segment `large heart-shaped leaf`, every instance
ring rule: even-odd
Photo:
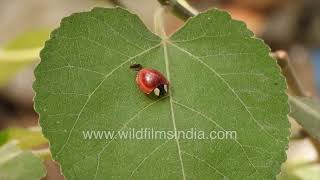
[[[274,179],[280,170],[280,166],[285,158],[285,149],[288,143],[289,125],[287,120],[288,106],[285,82],[274,59],[269,56],[269,48],[260,40],[256,39],[243,23],[231,19],[228,13],[217,10],[208,11],[188,20],[185,26],[168,38],[160,38],[149,31],[138,17],[121,8],[109,9],[97,8],[89,12],[79,13],[64,19],[60,28],[54,31],[41,54],[41,62],[35,72],[36,110],[41,114],[40,122],[45,136],[49,139],[53,156],[61,165],[64,175],[69,179]],[[214,132],[235,131],[238,138],[224,139],[188,139],[184,138],[150,139],[129,139],[119,138],[85,139],[83,133],[90,130],[129,131],[143,128],[175,132],[193,129],[207,133]],[[158,99],[147,96],[139,91],[135,82],[135,73],[128,68],[133,62],[157,69],[166,75],[171,84],[168,95]]]

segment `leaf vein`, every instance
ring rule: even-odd
[[[175,119],[173,104],[173,100],[172,95],[171,88],[169,85],[169,97],[171,117],[173,125],[173,127],[175,134],[175,138],[177,146],[178,153],[181,167],[183,179],[184,180],[186,179],[184,167],[184,164],[182,158],[180,145],[179,140],[177,136],[177,131]],[[166,69],[166,72],[169,83],[170,81],[170,71],[169,67],[168,54],[167,49],[166,40],[163,40],[164,57]]]
[[[186,105],[181,103],[174,100],[173,99],[173,103],[174,103],[190,111],[198,114],[203,117],[209,121],[213,123],[217,126],[224,131],[227,131],[224,128],[215,121],[206,115],[201,112],[190,107]],[[254,169],[256,171],[259,173],[260,173],[256,168],[254,164],[251,161],[247,153],[244,148],[244,147],[237,139],[233,139],[240,147],[245,155],[249,163]]]
[[[187,54],[199,63],[206,67],[207,68],[217,76],[227,87],[227,88],[231,90],[232,94],[234,94],[235,97],[245,109],[252,119],[261,129],[264,133],[273,139],[277,142],[282,142],[276,138],[269,133],[264,127],[263,125],[259,123],[259,122],[253,115],[247,106],[240,97],[237,93],[225,79],[215,70],[199,58],[196,56],[190,53],[184,49],[172,43],[170,43],[170,44],[178,49],[183,52]]]
[[[137,171],[143,164],[146,160],[147,160],[155,153],[161,149],[161,147],[168,143],[170,140],[169,138],[168,140],[158,146],[145,157],[143,159],[132,172],[128,179],[129,180],[130,180]]]
[[[221,172],[213,166],[204,160],[195,155],[193,155],[184,151],[182,151],[182,153],[194,158],[195,159],[203,163],[207,166],[215,171],[220,175],[224,177],[225,180],[227,177],[228,176],[226,176]]]
[[[137,113],[133,115],[130,119],[125,122],[121,128],[116,131],[120,131],[122,130],[131,122],[137,117],[138,117],[139,114],[147,109],[153,105],[168,97],[169,96],[165,96],[155,101],[150,103],[146,106],[138,111],[137,112]],[[117,136],[117,133],[116,136],[104,146],[98,154],[97,161],[97,165],[94,178],[93,180],[95,180],[97,176],[99,168],[101,155],[109,145],[112,141],[113,143],[114,138],[118,137]]]
[[[227,37],[231,35],[231,33],[226,33],[228,34],[221,34],[213,36],[207,35],[202,35],[192,39],[181,40],[171,41],[173,43],[182,43],[189,42],[197,40],[204,38],[214,38],[223,37]]]
[[[74,123],[67,137],[67,139],[65,143],[62,146],[58,152],[57,150],[57,156],[60,154],[68,142],[71,136],[72,132],[74,129],[79,119],[85,108],[89,102],[91,98],[95,93],[101,86],[113,73],[124,65],[131,61],[137,57],[141,56],[142,55],[159,46],[161,45],[159,44],[158,44],[154,46],[141,52],[125,61],[119,65],[117,66],[106,75],[105,77],[98,85],[89,95],[86,101],[82,107],[79,113],[78,114],[77,118]]]
[[[89,18],[94,19],[99,22],[101,22],[105,25],[109,27],[112,32],[116,34],[122,39],[129,44],[141,50],[145,50],[143,48],[133,43],[126,38],[124,37],[110,25],[104,21],[101,20],[93,16],[88,16]]]

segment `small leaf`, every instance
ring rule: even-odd
[[[292,117],[303,127],[313,136],[320,140],[320,101],[317,100],[312,98],[304,97],[291,97],[289,98],[291,109],[290,117],[291,116]]]
[[[3,180],[26,180],[24,179],[33,180],[38,180],[43,177],[45,176],[46,172],[41,159],[30,152],[21,151],[14,143],[8,143],[0,147],[0,179]]]
[[[31,64],[35,63],[39,56],[39,53],[44,43],[48,38],[50,30],[36,30],[38,31],[33,31],[25,33],[16,38],[8,43],[2,48],[0,48],[0,86],[4,85],[8,80],[24,67]]]
[[[23,33],[6,44],[4,47],[5,50],[21,50],[35,48],[41,48],[44,44],[44,43],[49,37],[50,31],[52,30],[48,29],[39,29],[37,30],[31,31]]]
[[[90,12],[78,13],[62,20],[61,27],[53,32],[41,53],[41,61],[35,72],[36,80],[33,87],[36,92],[35,104],[36,111],[40,113],[40,122],[45,136],[49,139],[53,158],[60,162],[65,177],[69,179],[241,179],[274,179],[280,170],[280,164],[284,162],[289,133],[289,124],[287,118],[289,110],[285,82],[274,59],[269,56],[269,48],[260,40],[256,39],[243,23],[231,19],[228,13],[214,9],[189,19],[185,26],[170,37],[162,39],[149,32],[138,17],[121,8],[110,9],[96,8]],[[91,130],[103,130],[128,131],[142,128],[152,128],[159,131],[185,131],[195,128],[208,134],[213,131],[236,131],[238,139],[211,140],[207,139],[198,140],[182,139],[115,139],[85,140],[82,131]],[[147,67],[158,69],[169,79],[170,85],[168,96],[157,99],[147,96],[139,91],[135,82],[135,73],[128,67],[135,62]]]

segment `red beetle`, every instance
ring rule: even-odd
[[[153,91],[156,96],[162,96],[168,92],[168,87],[169,83],[165,76],[161,74],[162,73],[154,69],[147,68],[143,68],[142,65],[138,64],[134,64],[129,67],[132,69],[136,69],[134,70],[138,71],[136,78],[136,82],[138,85],[141,91],[142,91],[147,94],[149,94]]]

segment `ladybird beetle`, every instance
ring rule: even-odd
[[[130,68],[135,70],[138,72],[136,78],[136,82],[138,85],[141,91],[145,93],[146,94],[150,94],[152,91],[157,97],[165,95],[168,91],[168,87],[169,83],[165,76],[161,74],[162,73],[154,69],[148,68],[143,68],[142,65],[138,64],[134,64],[130,66]]]

